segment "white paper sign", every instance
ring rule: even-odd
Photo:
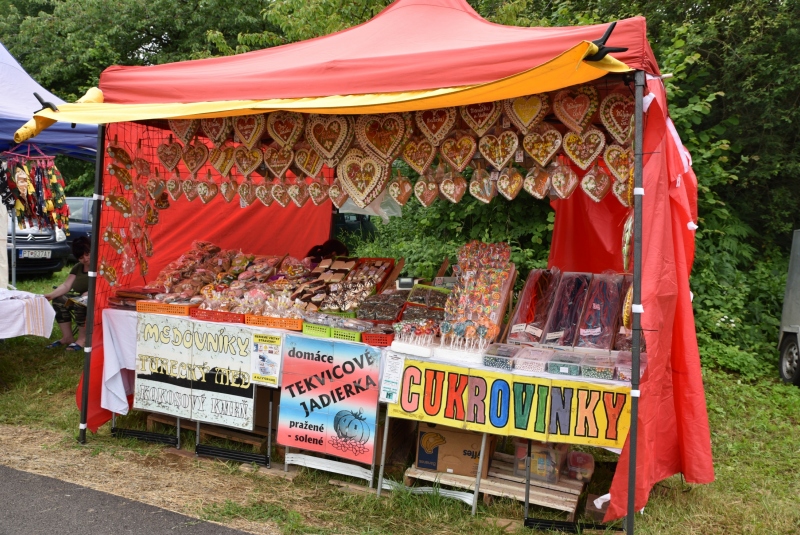
[[[277,334],[253,333],[251,349],[252,353],[251,361],[252,365],[251,374],[251,381],[256,384],[274,388],[279,388],[280,384],[279,382],[282,362],[281,350],[282,346],[282,336]]]
[[[398,402],[398,397],[404,366],[405,357],[400,354],[392,352],[385,352],[383,360],[384,364],[383,377],[381,382],[379,402],[395,404]]]

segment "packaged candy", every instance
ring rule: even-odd
[[[581,362],[581,373],[583,377],[599,379],[613,380],[615,373],[616,358],[607,355],[586,355]]]
[[[493,344],[489,346],[484,354],[483,362],[485,366],[499,369],[509,371],[513,368],[514,361],[514,357],[523,349],[519,346],[506,344]]]
[[[623,276],[612,274],[601,274],[593,277],[589,290],[586,304],[578,332],[576,347],[583,347],[609,350],[611,349],[619,314]]]
[[[553,356],[555,352],[554,350],[546,349],[533,348],[525,347],[515,357],[514,362],[514,366],[517,370],[533,372],[545,372],[547,364]]]
[[[514,316],[510,322],[511,326],[508,341],[537,343],[541,341],[542,336],[545,325],[561,275],[560,270],[555,267],[549,270],[536,269],[531,271],[521,294]]]
[[[551,483],[557,483],[562,475],[566,472],[566,464],[569,448],[569,444],[550,444],[531,440],[530,478]],[[515,444],[515,452],[514,475],[518,477],[526,477],[525,471],[528,448],[527,441],[516,439]]]
[[[568,476],[579,481],[589,481],[593,474],[595,467],[594,457],[589,453],[575,451],[571,451],[567,457]]]
[[[632,353],[628,351],[620,351],[617,357],[616,363],[617,379],[620,381],[630,382],[632,378]],[[642,377],[647,367],[647,353],[640,353],[640,378]]]
[[[556,353],[547,364],[546,372],[553,374],[572,376],[581,376],[581,367],[582,357],[573,354],[565,353]]]
[[[548,319],[545,329],[543,343],[565,346],[573,346],[578,332],[578,324],[583,311],[592,277],[591,273],[564,273],[560,281]]]

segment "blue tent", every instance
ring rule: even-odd
[[[44,100],[57,105],[65,102],[43,88],[29,76],[12,55],[0,43],[0,152],[7,151],[16,146],[13,139],[15,131],[32,117],[33,113],[42,107],[32,93],[37,92]],[[22,144],[15,152],[27,154],[26,144],[30,143],[37,146],[45,154],[50,156],[62,154],[88,160],[94,159],[96,150],[97,127],[86,125],[78,125],[73,129],[69,123],[58,122],[42,132],[34,138]]]

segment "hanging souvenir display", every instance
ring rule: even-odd
[[[621,249],[623,265],[623,271],[628,273],[631,260],[632,252],[633,230],[634,218],[633,214],[630,214],[624,223],[622,237],[622,245]]]
[[[298,207],[301,208],[309,200],[310,196],[307,185],[303,179],[298,178],[296,182],[287,186],[287,193],[292,202]]]
[[[522,188],[524,179],[518,171],[512,165],[502,170],[497,181],[497,189],[499,193],[509,201],[513,200],[518,195]]]
[[[127,168],[118,166],[112,163],[108,165],[107,169],[108,173],[112,176],[118,181],[120,186],[125,190],[130,190],[133,185],[133,179],[130,173]]]
[[[170,128],[177,138],[181,140],[184,145],[189,144],[196,134],[200,126],[200,120],[169,119],[168,122]]]
[[[228,140],[233,129],[232,120],[230,117],[220,117],[216,118],[201,119],[201,127],[203,131],[212,143],[215,148],[219,148]]]
[[[497,195],[496,182],[492,180],[488,172],[480,166],[473,172],[473,175],[469,185],[469,191],[471,195],[480,201],[487,204]]]
[[[611,188],[612,184],[612,180],[599,165],[595,164],[583,177],[580,184],[583,191],[595,202],[599,202],[604,198]]]
[[[134,220],[135,221],[131,221],[128,228],[130,233],[131,239],[138,240],[142,238],[143,232],[142,226],[139,222]]]
[[[237,139],[248,149],[253,149],[259,146],[263,134],[266,126],[266,121],[263,114],[238,116],[233,118],[233,128]]]
[[[338,163],[339,158],[350,148],[354,134],[354,121],[352,117],[336,115],[321,115],[311,114],[306,123],[306,140],[323,158],[329,167],[335,167]]]
[[[158,198],[166,189],[166,185],[164,181],[157,175],[149,178],[146,182],[146,189],[151,199],[154,200]]]
[[[183,195],[182,182],[179,174],[179,170],[176,170],[173,177],[166,180],[165,184],[166,190],[172,200],[176,201]],[[159,175],[158,170],[156,170],[155,176],[158,177]]]
[[[430,140],[421,138],[411,139],[404,147],[402,153],[402,159],[415,171],[421,175],[425,173],[433,161],[436,155],[436,149]]]
[[[266,128],[271,138],[281,147],[287,147],[291,149],[303,133],[305,119],[305,115],[296,112],[284,111],[278,111],[268,114]]]
[[[290,146],[280,147],[277,143],[273,143],[263,149],[263,156],[265,165],[274,175],[277,179],[282,179],[284,174],[290,167],[294,159],[294,152]]]
[[[236,195],[238,191],[238,183],[232,178],[224,179],[220,184],[220,193],[226,202],[232,202]]]
[[[116,138],[112,143],[110,143],[106,150],[107,154],[121,166],[127,169],[131,169],[133,166],[133,162],[131,157],[125,149],[118,146]]]
[[[441,156],[456,172],[463,172],[469,164],[476,152],[477,148],[477,142],[472,136],[465,132],[460,131],[456,131],[452,136],[443,141],[439,150]]]
[[[361,115],[357,118],[355,127],[356,137],[360,146],[363,150],[386,163],[390,163],[403,147],[407,132],[410,134],[406,118],[396,112],[382,115]],[[351,197],[355,198],[350,191]]]
[[[438,146],[450,132],[455,125],[457,114],[455,108],[450,107],[419,111],[415,111],[415,121],[419,130],[430,143],[434,147]]]
[[[605,145],[605,136],[601,131],[595,128],[590,128],[581,134],[570,132],[566,133],[563,138],[563,148],[564,152],[577,166],[583,170],[587,170],[602,152]]]
[[[498,102],[490,102],[486,103],[478,103],[459,107],[460,115],[466,123],[475,133],[478,137],[482,137],[497,121],[500,116],[502,111],[501,106]]]
[[[285,208],[291,201],[291,200],[287,192],[287,187],[284,183],[282,179],[279,178],[277,182],[272,185],[271,189],[271,193],[274,200],[276,202],[282,207]]]
[[[107,282],[110,286],[114,286],[117,281],[117,273],[115,268],[103,259],[100,262],[98,272]]]
[[[209,161],[213,168],[219,172],[223,178],[227,178],[235,164],[234,155],[235,151],[235,147],[229,144],[225,144],[211,150],[209,154]]]
[[[69,206],[66,201],[65,186],[63,178],[60,172],[52,161],[47,167],[47,175],[49,184],[49,188],[53,206],[51,213],[51,217],[56,226],[63,229],[68,232],[70,211]]]
[[[137,258],[135,253],[133,249],[130,244],[127,244],[124,249],[122,255],[121,267],[123,276],[128,275],[134,273],[137,266]]]
[[[434,178],[430,170],[428,170],[425,175],[421,176],[414,186],[414,193],[418,201],[426,208],[431,206],[438,196],[439,190],[439,185]]]
[[[203,143],[199,141],[185,145],[182,154],[182,160],[193,178],[196,177],[201,168],[204,166],[208,159],[209,153],[207,146]]]
[[[182,156],[183,148],[181,144],[172,140],[172,136],[170,136],[168,141],[162,144],[157,147],[157,155],[160,161],[167,171],[170,172],[174,171],[180,161]]]
[[[274,200],[272,192],[272,185],[270,182],[266,181],[256,186],[248,178],[242,184],[239,189],[240,199],[240,206],[244,207],[253,203],[256,198],[265,206],[269,207]],[[245,185],[244,189],[241,188]]]
[[[600,274],[593,276],[582,318],[580,322],[575,346],[606,350],[611,350],[612,342],[616,329],[620,311],[623,276],[616,274]]]
[[[110,194],[105,196],[106,205],[116,210],[125,218],[131,217],[131,203],[123,196],[117,195],[112,191]]]
[[[181,185],[185,198],[190,202],[197,198],[198,194],[197,187],[197,181],[190,177],[183,180]]]
[[[262,152],[260,148],[249,148],[244,145],[236,146],[233,157],[236,167],[243,176],[248,177],[260,167],[264,161]]]
[[[387,180],[387,167],[381,160],[374,156],[365,153],[357,148],[353,148],[346,154],[337,167],[337,176],[342,188],[359,207],[364,208],[374,200],[383,190]],[[372,121],[366,121],[367,125],[376,125]],[[398,115],[394,114],[398,120],[402,118]],[[384,121],[379,124],[386,124]]]
[[[566,160],[563,156],[551,163],[547,170],[550,178],[550,182],[557,195],[562,199],[568,199],[579,185],[579,180],[576,173],[572,169]]]
[[[579,134],[583,132],[591,122],[593,116],[597,110],[599,105],[599,98],[597,90],[593,85],[584,85],[575,88],[565,89],[557,93],[553,101],[553,110],[557,118],[569,129]]]
[[[328,197],[328,185],[321,179],[315,179],[309,184],[308,189],[309,195],[314,205],[318,206],[324,202]]]
[[[527,134],[535,127],[544,120],[550,109],[549,97],[547,93],[519,97],[503,101],[503,110],[506,116],[519,130],[523,134]]]
[[[342,187],[341,183],[337,177],[328,189],[328,193],[329,197],[336,208],[341,208],[347,200],[348,200],[349,196],[346,190]]]
[[[452,171],[446,174],[439,187],[441,195],[451,202],[455,204],[460,202],[467,190],[468,186],[466,181],[460,173]]]
[[[311,178],[314,178],[318,176],[322,170],[323,165],[323,161],[318,152],[308,145],[304,144],[295,151],[294,160],[295,165],[302,175],[303,174]]]
[[[154,253],[154,250],[152,242],[150,239],[148,231],[142,231],[141,238],[141,243],[144,250],[144,254],[148,257],[152,257]]]
[[[145,208],[144,223],[147,226],[154,226],[158,224],[159,220],[159,211],[153,207],[150,203],[147,203]]]
[[[524,149],[534,160],[540,167],[546,167],[549,162],[559,150],[562,144],[562,136],[559,131],[552,126],[546,123],[542,123],[531,130],[528,134],[524,136],[522,144]]]
[[[136,172],[138,177],[145,178],[149,177],[151,173],[151,169],[150,162],[146,159],[142,157],[141,139],[137,144],[137,156],[133,162],[133,168]]]
[[[632,133],[632,124],[635,108],[635,103],[632,95],[614,92],[608,95],[602,102],[600,106],[600,118],[603,125],[616,142],[622,145],[626,144],[630,141]]]
[[[210,170],[209,170],[205,181],[200,181],[197,185],[198,196],[203,204],[207,204],[219,193],[219,187],[214,182]]]
[[[494,135],[488,134],[481,137],[478,146],[479,151],[490,165],[499,171],[505,167],[514,155],[519,145],[519,140],[517,135],[514,131],[506,130],[498,135]]]
[[[404,206],[413,192],[413,186],[408,178],[401,176],[399,168],[395,179],[394,179],[388,184],[387,189],[390,197],[400,206]]]
[[[604,160],[609,170],[617,181],[626,182],[633,169],[633,157],[632,150],[620,146],[616,144],[609,144],[604,151]]]
[[[153,206],[159,211],[168,209],[170,206],[169,200],[169,196],[167,192],[162,190],[161,194],[158,197],[154,199]]]
[[[551,183],[549,173],[543,168],[535,166],[529,170],[523,182],[523,187],[529,194],[538,199],[543,199],[550,192]]]
[[[612,191],[614,195],[623,206],[627,208],[631,208],[632,204],[629,200],[629,189],[627,181],[623,182],[615,181],[612,187]]]

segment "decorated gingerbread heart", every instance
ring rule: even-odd
[[[237,138],[247,149],[252,149],[258,146],[266,126],[266,121],[263,114],[256,114],[254,115],[246,115],[233,118],[233,127]]]
[[[238,183],[232,179],[223,180],[220,185],[220,193],[224,199],[228,202],[232,202],[236,195],[238,191]]]
[[[633,200],[631,192],[628,181],[614,181],[611,189],[614,195],[623,206],[627,208],[631,208]]]
[[[275,199],[274,198],[272,192],[272,184],[263,183],[255,187],[255,197],[259,199],[264,206],[270,206]]]
[[[215,147],[219,148],[224,143],[228,140],[233,129],[231,117],[221,117],[217,118],[201,119],[201,126],[203,131]]]
[[[200,126],[200,120],[169,119],[168,123],[171,130],[184,144],[188,144],[195,136]]]
[[[604,198],[611,188],[612,180],[598,165],[594,165],[583,177],[580,184],[583,191],[595,202],[599,202]]]
[[[390,182],[387,189],[390,196],[399,206],[404,206],[413,192],[413,187],[409,179],[405,177],[399,176],[397,178]]]
[[[337,175],[342,187],[358,206],[363,208],[373,201],[383,189],[387,180],[387,165],[376,157],[354,148],[349,151],[337,166]]]
[[[151,169],[150,168],[150,162],[144,158],[136,157],[133,162],[133,168],[136,172],[139,177],[149,177]]]
[[[337,178],[329,188],[328,193],[329,197],[336,208],[341,208],[347,200],[349,196],[347,192],[342,186],[339,180]]]
[[[467,124],[475,133],[479,137],[484,135],[496,122],[502,111],[500,103],[496,102],[488,102],[466,105],[459,108],[461,116]]]
[[[609,170],[617,181],[625,182],[629,178],[633,165],[633,155],[631,150],[616,144],[609,144],[604,151],[604,160]]]
[[[296,166],[301,173],[312,178],[317,177],[321,171],[323,166],[323,160],[316,150],[309,146],[305,146],[297,149],[295,153],[294,160]]]
[[[580,182],[576,173],[571,168],[567,162],[555,162],[548,167],[548,172],[552,186],[558,196],[562,199],[568,199],[578,186]]]
[[[294,152],[290,146],[280,147],[278,144],[274,143],[266,147],[263,152],[263,156],[265,164],[270,171],[278,178],[282,178],[287,169],[289,168],[294,158]]]
[[[427,139],[411,139],[405,146],[402,152],[402,157],[409,165],[413,169],[420,175],[425,173],[433,161],[436,155],[436,150],[433,144]]]
[[[522,188],[524,179],[520,173],[513,167],[504,168],[500,174],[497,181],[497,190],[502,196],[509,200],[513,200],[518,195]]]
[[[241,209],[251,205],[257,198],[261,199],[267,207],[271,201],[271,194],[269,197],[269,203],[265,202],[259,194],[261,188],[263,187],[269,193],[269,186],[262,184],[257,187],[248,177],[240,184],[238,189],[239,197],[239,202]]]
[[[601,131],[595,128],[589,128],[585,133],[579,134],[572,132],[566,133],[563,139],[563,149],[565,154],[579,167],[584,170],[589,168],[603,151],[605,144],[605,136]]]
[[[354,134],[354,122],[351,117],[336,115],[311,115],[308,119],[306,125],[306,140],[322,157],[328,166],[333,167],[338,163],[338,157],[344,150],[348,149]]]
[[[419,202],[426,208],[431,206],[438,196],[439,190],[439,185],[430,178],[423,176],[414,184],[414,193]]]
[[[440,144],[452,129],[455,124],[457,114],[455,108],[450,107],[419,111],[415,112],[415,121],[419,130],[430,143],[434,147]]]
[[[401,143],[406,133],[406,122],[401,114],[392,113],[379,115],[360,115],[356,121],[356,136],[362,149],[385,162],[391,162],[401,149]]]
[[[562,144],[562,137],[559,131],[552,126],[546,123],[542,123],[531,130],[528,134],[524,136],[522,144],[524,149],[540,167],[545,167],[558,151]]]
[[[504,168],[514,155],[519,145],[519,140],[516,133],[510,130],[506,130],[499,135],[486,135],[481,138],[478,147],[480,152],[489,164],[497,170]]]
[[[212,166],[224,177],[228,177],[235,163],[234,157],[235,147],[231,145],[224,145],[219,147],[216,147],[210,151],[209,160]]]
[[[594,86],[588,85],[583,85],[576,88],[566,89],[558,92],[555,97],[553,103],[553,110],[557,118],[568,128],[574,132],[579,133],[583,132],[591,121],[592,117],[597,110],[599,105],[599,98],[597,90]]]
[[[497,190],[495,181],[491,180],[489,173],[483,169],[480,168],[475,170],[469,185],[469,191],[472,196],[482,202],[488,204],[497,195]]]
[[[446,139],[442,144],[439,151],[441,156],[452,168],[458,172],[463,172],[471,161],[477,149],[477,143],[471,135],[461,132],[456,132],[454,135]]]
[[[632,124],[635,107],[634,99],[632,95],[619,93],[610,93],[602,102],[600,106],[600,119],[605,128],[618,143],[623,145],[629,142],[632,134]]]
[[[263,162],[263,154],[260,148],[249,148],[243,145],[236,147],[233,157],[235,164],[240,173],[246,177],[249,177]]]
[[[503,101],[503,110],[507,118],[519,129],[522,134],[528,134],[530,130],[542,122],[550,109],[549,96],[545,93],[540,94],[525,96],[509,99]]]
[[[166,190],[170,197],[173,201],[177,201],[183,194],[182,183],[179,177],[177,175],[166,180]]]
[[[304,115],[300,113],[287,111],[277,111],[267,115],[267,130],[270,136],[280,147],[293,147],[295,143],[300,137],[303,131],[305,120]]]
[[[197,185],[197,181],[192,178],[184,179],[181,186],[184,194],[187,200],[191,202],[198,196]]]
[[[196,176],[209,157],[209,151],[205,144],[201,142],[196,142],[194,143],[188,144],[184,147],[182,157],[184,163],[192,176]]]
[[[523,182],[523,187],[529,194],[538,199],[543,199],[548,195],[551,186],[550,177],[547,171],[543,168],[536,166],[534,166],[527,174]]]
[[[454,175],[451,173],[443,179],[439,188],[441,195],[449,201],[455,204],[459,203],[463,197],[467,189],[467,181],[459,174]]]
[[[300,181],[289,185],[286,189],[288,195],[291,200],[296,206],[301,207],[309,200],[310,196],[307,185],[304,181]]]
[[[164,192],[166,186],[164,181],[158,177],[152,177],[147,180],[146,184],[146,188],[151,199],[155,200]]]
[[[169,143],[164,143],[158,146],[157,151],[158,158],[167,170],[171,172],[176,168],[182,157],[183,148],[181,144],[177,142],[167,142]]]
[[[320,182],[315,181],[308,185],[308,189],[309,195],[314,205],[318,206],[324,202],[328,199],[328,185]]]
[[[287,186],[281,181],[273,184],[271,188],[271,192],[274,200],[282,207],[284,208],[291,202],[291,198],[289,196],[287,192]]]
[[[198,195],[201,200],[203,204],[207,204],[219,193],[219,188],[213,181],[209,180],[207,181],[202,181],[198,183],[197,188]]]

